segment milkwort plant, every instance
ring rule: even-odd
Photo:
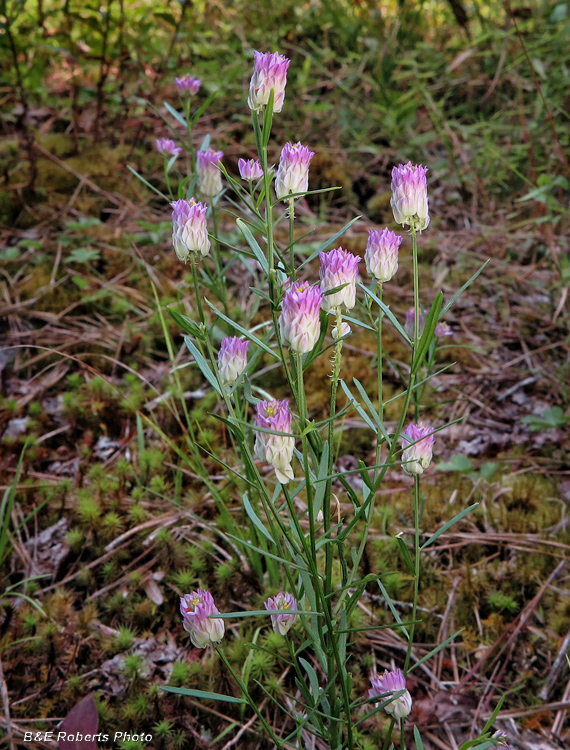
[[[289,60],[277,53],[256,53],[248,100],[259,158],[239,160],[240,180],[231,176],[222,164],[223,153],[210,148],[209,138],[195,154],[192,129],[205,106],[191,117],[189,95],[198,89],[194,78],[182,86],[184,116],[168,105],[167,109],[184,128],[188,142],[156,141],[165,158],[165,180],[172,209],[174,249],[179,260],[190,263],[197,305],[195,319],[169,310],[184,332],[189,353],[220,400],[221,414],[239,464],[233,467],[214,455],[242,493],[245,524],[235,523],[210,478],[204,475],[199,445],[187,410],[190,461],[216,499],[227,539],[241,550],[270,593],[262,610],[220,613],[210,592],[201,589],[185,594],[179,603],[184,626],[196,648],[213,647],[240,690],[239,697],[186,688],[163,688],[180,694],[247,705],[277,749],[296,748],[318,740],[331,750],[359,748],[361,724],[379,711],[387,714],[384,747],[424,747],[418,728],[405,732],[413,706],[407,683],[411,671],[449,645],[457,633],[420,659],[413,649],[423,552],[445,531],[477,506],[471,505],[429,536],[422,531],[419,482],[431,459],[439,428],[420,421],[421,397],[434,372],[438,338],[450,332],[442,318],[463,291],[479,276],[484,266],[445,304],[440,291],[428,311],[421,303],[418,268],[418,236],[429,227],[427,167],[409,163],[393,167],[391,204],[396,223],[409,228],[412,246],[414,304],[403,325],[382,300],[383,287],[397,273],[401,236],[387,229],[370,231],[365,257],[369,281],[358,283],[359,258],[336,244],[357,219],[353,219],[308,257],[295,237],[295,205],[308,191],[310,162],[314,154],[305,144],[285,144],[276,171],[267,157],[273,117],[282,111]],[[399,467],[414,479],[411,500],[414,533],[410,544],[399,535],[396,540],[413,581],[411,620],[403,622],[379,576],[360,572],[378,491],[388,470]],[[282,725],[272,724],[224,653],[225,622],[246,617],[267,618],[267,625],[286,640],[296,687],[294,710],[266,691],[267,698],[281,711]],[[377,584],[396,621],[390,627],[404,635],[408,647],[400,666],[372,676],[367,694],[355,695],[349,668],[351,638],[374,628],[351,628],[348,624],[365,588]],[[355,410],[375,437],[375,464],[357,463],[362,489],[357,493],[343,472],[335,470],[335,424]],[[383,326],[387,319],[410,349],[406,388],[398,397],[402,407],[394,430],[384,421]],[[240,256],[256,281],[257,310],[267,313],[265,324],[246,327],[230,319],[224,268]],[[374,331],[377,347],[377,394],[368,394],[361,383],[343,370],[343,345],[355,326]],[[318,357],[331,357],[329,414],[308,414],[305,384]],[[251,381],[262,355],[270,356],[282,372],[291,396],[278,401]],[[223,179],[236,196],[227,198],[246,246],[231,247],[220,238],[215,208],[224,190]],[[479,735],[460,746],[480,750],[506,744],[504,736],[491,730],[501,703]],[[167,177],[182,148],[189,154],[190,175],[180,181],[176,201]],[[353,509],[346,517],[333,516],[333,481],[341,483]],[[276,224],[288,220],[288,245],[276,241]],[[215,328],[231,332],[216,351]],[[346,406],[337,409],[339,387],[346,397]],[[271,475],[261,471],[263,464],[271,466]],[[332,571],[343,572],[339,583]],[[313,265],[320,264],[318,281]]]

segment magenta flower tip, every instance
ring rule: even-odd
[[[410,423],[404,433],[400,436],[402,441],[402,445],[404,449],[402,453],[402,466],[405,472],[411,475],[422,474],[429,466],[431,462],[434,442],[434,434],[432,428],[421,422],[417,424]]]
[[[413,165],[409,163],[393,168],[391,185],[392,193],[391,204],[395,221],[403,225],[407,224],[416,231],[422,231],[428,227],[430,220],[428,209],[427,184],[426,175],[428,168],[421,165]]]
[[[236,337],[226,337],[222,340],[218,356],[218,363],[221,381],[225,385],[230,387],[234,385],[247,367],[247,353],[249,341],[244,341]]]
[[[181,77],[175,78],[175,84],[177,89],[179,93],[186,93],[191,95],[195,95],[200,88],[202,82],[198,79],[194,78],[187,74]]]
[[[406,681],[401,668],[391,671],[386,670],[381,676],[371,678],[371,687],[368,694],[370,698],[380,698],[382,702],[389,699],[391,694],[404,690],[405,692],[385,706],[384,711],[398,720],[406,717],[410,714],[412,706],[412,699],[410,694],[406,687]]]
[[[347,285],[337,292],[325,296],[323,302],[323,309],[329,311],[343,306],[348,310],[352,309],[356,302],[356,282],[358,271],[358,263],[362,259],[339,247],[328,252],[319,253],[320,261],[320,272],[321,288],[323,293],[340,286]]]
[[[210,197],[214,197],[220,193],[223,187],[222,182],[222,175],[219,166],[224,155],[223,151],[216,151],[210,148],[206,150],[201,150],[197,152],[197,164],[198,186],[203,195]]]
[[[293,284],[289,282],[282,303],[279,321],[280,331],[283,342],[295,352],[300,354],[307,353],[313,349],[319,337],[321,329],[320,318],[320,311],[323,300],[323,294],[319,286],[311,286],[306,282]]]
[[[273,598],[269,597],[264,603],[265,609],[269,611],[282,610],[297,610],[297,600],[289,593],[280,592]],[[282,614],[271,615],[272,626],[275,633],[279,633],[284,636],[296,622],[298,615],[294,614],[280,613]]]
[[[241,157],[238,161],[238,167],[241,178],[250,181],[257,181],[263,177],[263,171],[259,160],[252,159],[246,160]]]
[[[365,255],[365,259],[368,273],[376,278],[379,283],[384,283],[390,280],[396,274],[398,267],[398,262],[399,248],[403,238],[387,228],[380,230],[376,230],[370,231]]]
[[[294,194],[306,193],[308,189],[309,166],[314,153],[310,149],[299,142],[293,144],[289,142],[283,148],[281,153],[279,165],[275,179],[275,190],[278,199],[288,200],[289,195]]]
[[[210,617],[219,613],[212,596],[209,592],[199,588],[198,590],[185,595],[180,598],[180,611],[183,618],[183,627],[190,634],[192,643],[199,648],[204,648],[211,643],[217,643],[222,640],[225,632],[224,619]]]
[[[272,465],[275,469],[277,478],[284,485],[294,478],[291,462],[293,457],[295,437],[288,435],[282,435],[256,431],[256,439],[254,449],[256,455],[259,459]],[[269,429],[277,433],[291,433],[292,419],[288,400],[275,400],[269,401],[265,400],[257,402],[255,426]]]
[[[183,149],[179,147],[177,147],[175,141],[170,139],[155,139],[156,147],[159,152],[168,154],[172,156],[177,156],[181,153]]]

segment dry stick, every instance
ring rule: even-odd
[[[563,725],[565,721],[567,711],[565,709],[561,709],[557,712],[551,731],[552,736],[556,736]],[[567,684],[562,698],[563,702],[567,702],[570,697],[570,679]]]
[[[545,684],[538,695],[539,699],[544,701],[548,700],[550,694],[555,684],[558,684],[558,679],[562,666],[566,663],[564,658],[570,646],[570,631],[563,640],[553,664]]]
[[[462,580],[459,576],[454,579],[446,607],[440,627],[436,642],[437,646],[446,639],[448,631],[449,619],[452,608],[454,604],[458,587]],[[441,675],[443,666],[444,650],[439,652],[437,659],[437,664],[435,670],[434,670],[437,676],[441,681]]]

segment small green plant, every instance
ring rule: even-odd
[[[522,417],[521,421],[529,425],[529,428],[534,431],[540,431],[555,428],[564,428],[570,421],[570,416],[565,415],[562,409],[557,407],[551,407],[545,410],[542,415],[530,415]]]

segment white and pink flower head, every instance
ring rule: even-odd
[[[387,228],[381,230],[376,230],[370,231],[365,255],[366,266],[368,273],[373,276],[380,283],[389,282],[398,270],[398,262],[399,248],[403,238]]]
[[[280,333],[283,341],[293,352],[302,354],[312,351],[319,337],[321,329],[320,318],[320,311],[324,295],[318,286],[310,286],[307,282],[299,283],[294,282],[289,284],[282,301],[279,322]]]
[[[295,144],[288,142],[282,149],[278,168],[275,179],[275,189],[278,200],[287,200],[291,194],[303,194],[307,192],[308,188],[309,168],[310,162],[314,154],[310,149],[299,142]]]
[[[352,309],[355,305],[356,299],[356,280],[358,272],[358,264],[361,258],[339,247],[328,252],[319,252],[320,262],[320,285],[323,293],[340,286],[345,285],[342,289],[332,294],[325,296],[323,300],[323,309],[327,311],[334,310],[343,306],[348,310]]]
[[[434,436],[432,428],[421,422],[417,424],[410,423],[404,433],[400,435],[404,449],[402,453],[402,467],[407,474],[412,475],[418,475],[423,473],[429,466],[431,462],[434,442]]]
[[[409,225],[417,231],[426,229],[430,221],[428,210],[427,185],[426,175],[428,168],[421,165],[413,165],[409,163],[393,168],[391,186],[392,193],[391,204],[395,221],[402,225]]]
[[[259,459],[272,465],[275,469],[277,478],[284,485],[294,478],[291,462],[294,450],[294,436],[274,434],[267,432],[256,431],[256,437],[254,450],[255,454]],[[265,428],[278,433],[291,433],[292,419],[288,400],[264,400],[257,402],[255,426]]]
[[[238,161],[238,167],[240,175],[243,180],[253,181],[257,181],[263,177],[263,171],[259,160],[252,159],[246,160],[241,157]]]
[[[197,152],[197,164],[198,186],[203,195],[210,197],[214,197],[220,193],[222,189],[222,175],[219,166],[224,155],[223,151],[216,151],[210,148],[206,150],[201,150]]]
[[[178,156],[182,152],[182,148],[176,146],[176,142],[171,139],[162,138],[164,139],[156,139],[156,147],[159,152],[162,153],[173,156]]]
[[[269,597],[264,604],[266,610],[270,611],[279,610],[297,610],[297,600],[289,593],[280,592],[273,598]],[[297,614],[289,614],[285,613],[271,615],[271,621],[274,632],[285,636],[296,621],[298,616]]]
[[[240,339],[239,337],[226,337],[222,340],[218,356],[218,364],[220,376],[223,385],[233,386],[247,367],[247,353],[249,341]]]
[[[252,111],[259,112],[268,104],[271,90],[274,90],[273,112],[278,113],[282,110],[287,79],[287,71],[291,60],[278,53],[262,53],[254,50],[254,68],[249,90],[248,105]]]
[[[384,711],[398,720],[405,718],[410,714],[412,706],[412,699],[410,694],[406,687],[406,681],[402,671],[399,667],[398,669],[391,671],[386,670],[383,675],[372,678],[371,683],[372,687],[369,691],[369,698],[381,698],[383,702],[388,699],[394,694],[404,690],[404,693],[384,707]]]
[[[180,600],[180,609],[183,619],[183,627],[190,635],[192,643],[198,648],[205,648],[211,643],[218,643],[223,639],[225,631],[224,619],[210,617],[211,615],[220,614],[210,593],[200,588],[196,591],[184,595]]]
[[[177,200],[170,204],[173,210],[172,216],[173,228],[172,242],[178,259],[185,262],[194,254],[205,256],[209,253],[210,245],[206,221],[207,205],[195,201],[193,197],[190,201],[184,200]]]
[[[177,90],[180,94],[184,94],[195,95],[200,88],[202,82],[198,79],[194,78],[188,74],[180,77],[175,78],[175,83]]]

